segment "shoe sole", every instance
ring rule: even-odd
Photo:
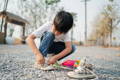
[[[67,74],[68,77],[76,79],[93,79],[97,77],[97,76],[94,72],[87,69],[88,72],[90,72],[90,74],[71,74],[69,71]]]

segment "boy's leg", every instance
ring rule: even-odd
[[[42,55],[46,57],[48,53],[48,51],[51,45],[52,45],[55,38],[55,35],[51,32],[45,32],[40,43],[39,49],[42,54]]]
[[[65,49],[65,43],[63,42],[54,42],[50,48],[49,51],[49,53],[54,53],[55,55],[58,54]],[[68,56],[74,52],[75,51],[75,47],[76,46],[72,45],[72,51],[63,57],[58,60],[60,60]]]

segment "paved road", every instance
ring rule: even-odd
[[[95,64],[93,65],[95,66],[94,70],[98,75],[99,79],[102,80],[120,80],[120,55],[119,57],[120,53],[120,50],[116,50],[108,48],[92,47],[78,47],[78,49],[74,55],[69,57],[70,58],[74,58],[72,59],[78,58],[78,59],[83,57],[87,57],[89,63]]]
[[[44,71],[38,70],[32,67],[32,66],[34,63],[34,61],[35,57],[30,49],[27,45],[19,45],[15,46],[9,45],[0,45],[0,80],[74,80],[67,77],[66,74],[68,71],[61,70],[55,71],[46,72]],[[87,57],[89,63],[95,64],[94,65],[94,70],[98,76],[98,78],[94,80],[120,80],[120,56],[117,55],[120,55],[120,50],[116,50],[107,48],[93,47],[85,47],[81,46],[83,47],[77,47],[77,49],[75,53],[65,59],[80,59],[84,57]]]

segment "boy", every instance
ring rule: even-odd
[[[59,12],[58,12],[54,19],[53,23],[51,24],[52,23],[47,23],[43,25],[38,29],[28,36],[27,41],[28,45],[30,46],[32,50],[35,55],[36,59],[36,63],[39,65],[43,65],[45,62],[45,58],[43,57],[45,57],[50,53],[54,54],[54,56],[53,56],[49,59],[47,63],[50,65],[51,64],[53,64],[58,60],[62,59],[67,56],[71,54],[75,49],[73,45],[72,46],[71,41],[68,32],[72,27],[73,25],[73,19],[72,15],[69,12],[61,11]],[[34,40],[35,38],[39,38],[37,37],[41,37],[41,41],[40,43],[39,50],[36,46]]]

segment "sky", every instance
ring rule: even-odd
[[[58,4],[60,7],[64,7],[65,10],[71,12],[77,13],[77,22],[75,23],[76,25],[74,28],[74,36],[75,40],[79,41],[83,41],[84,39],[84,34],[85,30],[84,26],[85,28],[84,22],[85,24],[85,13],[84,8],[85,10],[84,5],[84,0],[60,0],[62,1]],[[88,0],[87,5],[87,22],[88,26],[86,27],[88,27],[87,32],[88,30],[87,34],[88,33],[87,35],[89,36],[92,31],[92,24],[95,23],[94,20],[96,18],[103,8],[108,2],[108,0]],[[18,0],[9,0],[8,10],[10,10],[14,12],[12,13],[17,13],[17,11],[19,11],[17,7],[16,7],[18,4]],[[120,0],[116,0],[118,4],[119,2],[120,4]],[[3,0],[0,0],[0,2],[3,2]],[[2,7],[3,5],[4,4],[0,4]]]
[[[66,10],[68,11],[77,13],[77,21],[76,26],[74,30],[75,31],[74,35],[76,35],[75,38],[76,39],[80,41],[84,41],[84,40],[85,24],[84,26],[85,22],[85,11],[84,4],[84,0],[61,0],[60,5],[61,7],[62,5],[65,9]],[[88,37],[92,31],[92,27],[93,23],[95,23],[94,19],[98,16],[98,13],[99,15],[105,5],[108,3],[108,0],[88,0],[87,5],[87,25],[88,23],[87,29],[88,27],[87,32]],[[116,4],[120,4],[120,0],[114,0],[118,3]]]
[[[75,30],[74,35],[77,35],[74,37],[78,39],[76,40],[83,41],[84,40],[84,36],[85,28],[84,29],[85,25],[84,26],[85,22],[85,12],[84,8],[85,10],[84,5],[84,0],[62,0],[62,3],[61,1],[60,6],[63,6],[65,9],[66,10],[68,11],[77,13],[77,21],[76,26],[74,30]],[[87,33],[88,37],[91,32],[92,30],[92,24],[95,22],[93,22],[95,17],[97,17],[97,16],[100,12],[105,4],[107,4],[107,0],[89,0],[87,3],[87,22],[88,26],[86,27],[88,27],[87,31],[89,31]]]

